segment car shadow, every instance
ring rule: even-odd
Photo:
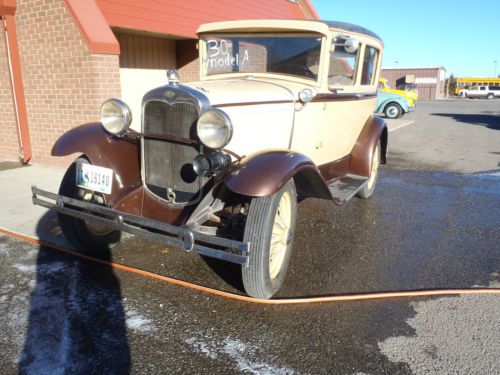
[[[447,113],[433,113],[432,116],[436,116],[447,117],[452,118],[457,121],[463,123],[474,125],[484,126],[488,128],[496,130],[500,130],[500,116],[492,114],[469,114]]]
[[[208,257],[204,256],[200,256],[203,260],[212,271],[226,283],[241,293],[245,294],[242,278],[241,266],[239,265]]]
[[[22,352],[19,361],[19,374],[46,374],[59,373],[82,374],[128,374],[131,364],[129,347],[126,334],[126,323],[119,281],[114,274],[111,267],[86,261],[42,245],[39,249],[36,267],[36,283],[30,296],[28,325]],[[53,241],[54,232],[57,232],[56,216],[51,212],[47,212],[37,224],[37,234],[41,241]],[[102,260],[110,261],[112,255],[108,252],[100,255]]]

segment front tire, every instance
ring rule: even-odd
[[[492,93],[488,94],[487,98],[488,100],[492,100],[494,98],[494,94],[490,94]]]
[[[58,212],[58,217],[61,230],[67,240],[80,252],[86,254],[101,254],[108,251],[121,240],[121,231],[108,227],[104,225],[76,218]],[[59,194],[71,198],[83,200],[84,195],[91,191],[76,186],[76,165],[79,163],[88,163],[88,160],[84,158],[77,158],[71,165],[66,172],[60,185]]]
[[[385,116],[390,119],[396,119],[401,117],[403,113],[403,111],[400,105],[396,103],[390,103],[385,107],[384,112]]]
[[[284,280],[291,254],[295,227],[297,197],[294,183],[291,179],[277,192],[270,196],[253,198],[250,203],[244,231],[243,241],[251,242],[249,265],[242,267],[242,275],[243,285],[247,294],[255,298],[267,299],[273,296],[280,288]]]

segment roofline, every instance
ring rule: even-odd
[[[7,15],[14,15],[17,7],[16,0],[0,0],[0,15],[4,16]]]
[[[118,42],[104,16],[94,0],[63,0],[72,17],[90,52],[97,54],[103,54],[120,55],[120,47]]]
[[[302,3],[304,5],[310,10],[312,14],[315,18],[317,20],[321,19],[320,18],[319,14],[316,10],[312,4],[310,0],[303,0]]]
[[[418,70],[431,69],[442,69],[446,71],[448,70],[443,66],[436,66],[434,67],[382,67],[382,70],[407,70],[414,69],[412,70],[420,69]]]
[[[495,80],[500,81],[500,78],[492,77],[454,77],[458,80],[459,79],[463,79],[480,80]]]

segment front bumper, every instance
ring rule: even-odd
[[[249,261],[250,243],[237,241],[201,232],[188,227],[181,227],[129,214],[87,202],[48,192],[32,186],[32,197],[33,203],[79,219],[92,220],[132,234],[142,236],[165,244],[174,247],[183,249],[188,252],[194,252],[206,256],[242,265],[247,267]]]

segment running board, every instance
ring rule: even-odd
[[[347,202],[363,188],[368,182],[368,178],[356,175],[349,174],[341,179],[335,181],[329,185],[329,189],[335,204],[339,205],[343,205]]]

